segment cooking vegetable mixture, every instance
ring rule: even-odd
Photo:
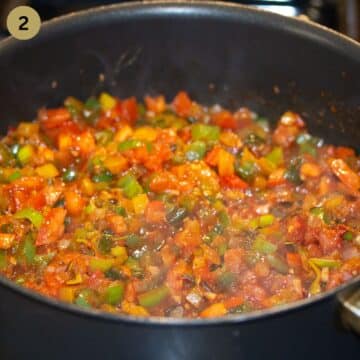
[[[138,316],[197,317],[207,318],[252,311],[302,299],[335,287],[360,273],[360,159],[351,148],[323,144],[322,140],[309,134],[300,115],[290,111],[284,113],[271,132],[268,120],[243,107],[233,113],[218,106],[205,107],[191,100],[186,92],[179,92],[171,103],[166,103],[164,96],[146,97],[143,105],[132,98],[121,100],[106,93],[83,102],[71,97],[66,99],[63,108],[41,109],[35,122],[21,122],[0,141],[0,270],[3,275],[19,284],[48,296],[84,307]]]

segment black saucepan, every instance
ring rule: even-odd
[[[140,97],[147,93],[165,93],[170,99],[179,89],[185,89],[198,101],[204,103],[220,103],[233,109],[241,105],[250,107],[275,121],[284,110],[291,109],[301,113],[314,133],[333,143],[358,147],[360,136],[360,45],[320,26],[235,5],[201,2],[174,3],[136,3],[99,8],[66,16],[46,23],[37,37],[29,41],[5,40],[0,44],[0,102],[1,130],[4,134],[8,126],[22,119],[33,119],[39,107],[59,105],[68,94],[83,98],[105,89],[121,97],[134,94]],[[42,297],[0,278],[0,358],[5,360],[20,359],[230,359],[324,359],[355,358],[360,355],[359,337],[338,328],[336,318],[339,291],[359,288],[359,278],[340,289],[290,305],[240,316],[210,320],[138,319],[84,310]],[[343,293],[347,319],[355,308]]]

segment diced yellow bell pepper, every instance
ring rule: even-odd
[[[126,125],[122,127],[115,133],[114,140],[116,143],[121,142],[125,140],[130,137],[133,133],[133,132],[132,128],[128,125]]]
[[[235,159],[233,155],[226,151],[222,149],[221,150],[219,154],[218,169],[218,171],[220,176],[232,176],[234,173],[234,167]]]
[[[239,148],[243,145],[241,140],[238,135],[231,131],[223,131],[220,135],[220,142],[225,145],[231,147],[235,148]]]
[[[112,248],[111,249],[111,254],[116,257],[117,263],[123,264],[126,260],[127,260],[128,256],[127,252],[126,247],[122,246],[116,246]]]
[[[72,147],[73,143],[73,142],[72,138],[70,134],[66,134],[62,133],[64,134],[60,134],[58,138],[58,147],[60,151],[68,150],[68,149]]]
[[[125,169],[126,169],[128,163],[126,158],[123,156],[119,154],[119,155],[107,157],[104,161],[104,165],[110,172],[114,174],[118,174],[124,170]]]
[[[251,162],[257,162],[257,159],[246,146],[242,152],[241,159],[242,163]]]
[[[264,157],[263,157],[259,159],[258,158],[257,163],[261,169],[264,174],[269,175],[274,171],[276,170],[276,166],[275,164]]]
[[[49,163],[50,164],[47,164],[37,167],[35,171],[40,176],[49,179],[49,178],[53,178],[59,175],[59,171],[57,169],[53,164]]]
[[[95,258],[92,258],[90,261],[90,267],[93,271],[98,270],[102,271],[104,272],[108,270],[112,267],[114,263],[114,259]]]
[[[224,304],[225,303],[215,303],[211,305],[203,310],[200,314],[201,317],[206,318],[215,317],[219,317],[225,315],[227,312],[227,310]]]
[[[17,133],[21,136],[25,137],[29,137],[32,135],[37,135],[39,130],[39,124],[35,123],[27,122],[23,122],[21,123],[20,123],[17,129]]]
[[[74,287],[63,287],[59,289],[59,299],[63,301],[71,303],[74,301],[76,288]]]
[[[155,129],[151,127],[147,126],[143,126],[135,130],[134,135],[133,133],[133,138],[137,140],[153,142],[157,137],[158,135],[158,131]]]
[[[123,301],[122,304],[122,310],[126,313],[130,315],[139,316],[149,316],[149,314],[147,310],[143,307],[126,301]]]
[[[99,102],[103,111],[107,111],[112,109],[116,104],[116,99],[109,94],[105,92],[102,92],[99,98]]]
[[[86,195],[90,196],[94,194],[95,190],[95,184],[87,177],[83,179],[81,183],[81,191]]]
[[[255,180],[254,181],[254,187],[258,189],[264,189],[267,185],[267,181],[264,177],[260,176],[256,176]]]
[[[146,194],[138,194],[140,195],[136,195],[132,200],[133,208],[134,208],[134,212],[139,215],[139,214],[143,214],[148,204],[149,200]]]
[[[76,274],[75,278],[72,279],[67,281],[66,284],[69,285],[76,285],[81,284],[83,280],[81,274]]]
[[[33,146],[28,144],[21,147],[17,155],[18,160],[24,165],[28,163],[34,156],[35,152]]]

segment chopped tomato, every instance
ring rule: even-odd
[[[230,129],[234,129],[233,130],[237,128],[237,124],[235,119],[233,115],[228,111],[220,111],[220,112],[212,114],[212,119],[214,123],[222,128]]]
[[[165,97],[161,95],[160,96],[154,97],[146,96],[145,98],[145,102],[147,109],[156,113],[163,113],[166,107]]]
[[[36,245],[39,246],[49,244],[58,241],[63,236],[64,232],[64,223],[66,212],[63,208],[54,208],[49,211],[45,218],[43,223],[40,228],[36,240]]]
[[[155,224],[164,222],[166,219],[166,214],[165,210],[164,203],[160,201],[150,201],[148,205],[145,212],[145,217],[147,222],[150,223],[155,223]]]
[[[176,112],[179,116],[189,116],[190,114],[192,103],[187,93],[183,91],[180,91],[176,96],[173,101],[173,105]]]
[[[234,189],[240,189],[240,190],[248,188],[249,186],[247,183],[237,176],[235,175],[231,175],[233,176],[224,176],[220,178],[220,184],[225,187],[228,187]]]
[[[342,183],[352,191],[357,192],[359,191],[360,187],[360,176],[353,171],[346,163],[344,160],[340,159],[335,159],[330,162],[330,164],[331,168],[334,174],[339,178]]]

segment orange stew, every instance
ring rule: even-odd
[[[0,142],[0,271],[7,278],[47,296],[88,308],[138,316],[197,317],[214,317],[272,307],[316,295],[360,275],[360,159],[351,148],[323,144],[322,140],[309,134],[300,115],[290,111],[283,114],[272,131],[267,120],[246,108],[231,112],[218,106],[205,107],[190,99],[187,93],[181,91],[170,104],[161,96],[146,96],[142,105],[133,97],[121,100],[106,93],[85,102],[69,97],[62,108],[40,110],[36,121],[18,123]]]

